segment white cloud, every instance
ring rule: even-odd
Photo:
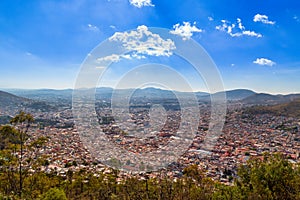
[[[262,35],[253,31],[246,30],[248,31],[243,31],[242,34],[245,35],[253,37],[262,37]]]
[[[128,60],[132,59],[132,56],[129,54],[124,54],[126,55],[122,55],[119,57],[126,59],[130,59]]]
[[[140,8],[146,6],[154,6],[151,1],[152,0],[129,0],[130,4],[136,7]]]
[[[294,15],[293,18],[296,22],[300,22],[300,20],[298,16],[296,15]]]
[[[100,29],[96,26],[91,24],[87,24],[87,26],[88,30],[98,32],[99,30]]]
[[[196,27],[196,22],[194,22],[193,26],[188,22],[183,22],[183,25],[177,24],[173,25],[173,30],[170,31],[171,34],[180,35],[183,39],[184,40],[190,39],[192,36],[194,32],[203,32],[203,30]]]
[[[262,34],[254,32],[255,31],[246,30],[246,28],[244,27],[240,18],[237,18],[237,22],[235,23],[230,23],[229,21],[225,20],[221,20],[222,24],[218,26],[216,26],[216,29],[220,31],[225,32],[231,36],[232,37],[240,37],[244,35],[246,36],[255,37],[259,38],[262,37]]]
[[[114,54],[103,57],[98,58],[97,61],[98,64],[107,64],[107,62],[118,62],[122,59],[141,59],[146,58],[146,55],[153,56],[170,56],[174,53],[172,51],[176,49],[174,42],[170,39],[163,40],[158,34],[155,34],[148,30],[148,27],[144,25],[137,27],[137,29],[129,32],[116,32],[113,36],[108,39],[112,41],[120,42],[123,47],[128,51],[126,54]]]
[[[277,64],[271,60],[264,58],[258,58],[254,61],[252,62],[255,64],[262,65],[263,66],[267,65],[268,66],[272,66]]]
[[[208,18],[209,21],[213,21],[214,20],[213,17],[208,17]]]
[[[152,33],[153,32],[149,31],[147,26],[143,25],[142,26],[138,26],[136,32],[135,30],[128,32],[116,32],[113,36],[108,39],[111,41],[116,41],[121,42],[123,47],[130,52],[134,52],[130,56],[137,58],[143,58],[143,55],[158,56],[171,56],[174,49],[176,49],[174,42],[170,39],[163,40],[160,36],[160,35]]]
[[[245,27],[243,26],[240,18],[237,18],[238,28],[241,30],[245,30]]]
[[[254,22],[261,22],[265,24],[269,24],[274,25],[275,23],[275,21],[271,21],[267,18],[269,17],[265,15],[256,14],[253,19]]]
[[[114,54],[107,56],[98,58],[97,61],[99,63],[103,63],[101,64],[108,62],[119,62],[122,58],[130,60],[133,58],[140,59],[145,58],[145,56],[134,54],[133,55],[127,54],[121,55],[115,54]],[[96,68],[98,68],[97,66]]]
[[[145,56],[137,54],[128,55],[131,57],[129,59],[134,58],[138,59],[142,59],[147,58]],[[128,59],[128,57],[126,58]]]
[[[114,62],[118,62],[120,59],[120,55],[116,54],[113,54],[108,56],[102,57],[97,59],[97,61],[101,62],[105,61]]]

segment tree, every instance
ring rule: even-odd
[[[12,193],[17,193],[18,189],[17,181],[17,174],[15,173],[18,165],[18,160],[17,156],[19,140],[18,139],[18,133],[17,131],[14,127],[7,125],[0,127],[0,138],[1,142],[0,157],[0,165],[1,169],[0,173],[0,185],[5,194],[9,195]]]
[[[64,191],[57,188],[52,188],[49,190],[43,195],[42,200],[67,200],[67,199],[66,195]]]
[[[22,111],[17,115],[11,119],[10,123],[11,125],[0,126],[0,140],[1,138],[0,147],[0,151],[1,162],[0,162],[3,166],[2,170],[5,169],[9,186],[5,192],[11,192],[18,193],[19,197],[22,198],[23,184],[23,173],[24,151],[26,147],[25,142],[28,138],[28,132],[31,124],[34,120],[31,115]],[[18,187],[16,181],[18,178]],[[14,174],[17,170],[18,174]]]
[[[237,186],[231,186],[225,185],[222,183],[215,183],[215,189],[212,195],[212,199],[217,200],[238,200],[243,199],[240,191]]]
[[[24,144],[27,138],[28,138],[28,134],[27,136],[31,123],[35,122],[33,116],[22,111],[20,113],[13,118],[11,119],[10,123],[16,127],[19,142],[20,146],[20,150],[19,165],[19,195],[20,199],[22,197],[23,183],[22,165],[24,153]]]
[[[298,169],[291,163],[280,154],[266,154],[261,158],[254,158],[249,160],[246,165],[239,166],[238,175],[239,177],[236,181],[236,185],[238,188],[244,199],[286,199],[284,200],[293,199],[300,199],[300,178],[299,167]]]

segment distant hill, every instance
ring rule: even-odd
[[[158,99],[163,99],[176,98],[175,94],[172,91],[149,87],[150,88],[139,89],[135,90],[133,96],[139,98],[148,97]]]
[[[97,100],[103,99],[108,100],[114,95],[118,97],[124,98],[124,96],[128,96],[128,97],[132,94],[131,98],[142,98],[146,97],[152,99],[173,99],[179,97],[183,98],[188,97],[195,95],[200,102],[205,102],[209,103],[211,99],[211,95],[217,95],[222,92],[219,92],[211,94],[204,92],[185,92],[165,90],[163,89],[151,87],[139,89],[115,89],[108,87],[101,87],[96,89],[95,96]],[[289,102],[294,99],[300,98],[300,94],[280,95],[274,95],[262,93],[255,93],[254,91],[246,89],[237,89],[226,91],[226,99],[229,101],[238,101],[244,104],[263,105],[269,105]],[[56,90],[52,89],[40,89],[36,90],[16,89],[5,90],[15,95],[34,100],[46,102],[53,106],[63,106],[61,107],[71,106],[73,92],[73,89]],[[85,89],[82,89],[82,94],[84,95]]]
[[[300,97],[299,99],[293,100],[287,103],[282,103],[274,105],[272,105],[266,106],[268,105],[262,106],[255,106],[247,108],[246,111],[247,112],[251,114],[271,114],[283,116],[300,118]]]
[[[71,100],[73,90],[71,89],[56,90],[54,89],[8,89],[6,91],[15,95],[31,99],[40,101],[44,101],[51,102],[63,99],[64,100]]]
[[[148,87],[149,88],[135,89],[115,89],[115,90],[111,88],[97,88],[96,91],[96,99],[109,98],[113,95],[115,96],[113,97],[120,97],[124,98],[124,96],[128,96],[132,95],[131,98],[142,98],[146,97],[150,99],[175,99],[178,97],[189,97],[194,96],[197,98],[207,95],[208,95],[208,93],[202,92],[194,92],[196,93],[190,92],[185,92],[166,90],[158,88]]]
[[[32,110],[38,110],[43,112],[47,112],[53,110],[57,109],[56,108],[43,101],[34,100],[27,98],[18,96],[7,92],[1,91],[0,92],[0,111],[5,111],[9,113],[13,114],[21,110],[23,110],[25,111],[29,109]]]
[[[104,99],[108,100],[114,95],[118,97],[130,96],[132,93],[132,98],[142,98],[146,97],[152,99],[173,99],[179,97],[183,98],[195,96],[199,101],[206,102],[210,102],[211,98],[210,94],[206,92],[187,92],[173,91],[150,87],[141,89],[115,89],[108,87],[101,87],[96,89],[95,96],[97,100]],[[52,103],[58,103],[66,105],[71,105],[73,90],[71,89],[60,90],[46,89],[31,90],[23,89],[9,89],[5,90],[13,94],[23,97],[39,101],[44,101],[56,106]],[[235,90],[226,91],[227,100],[231,101],[235,101],[244,99],[256,93],[246,89],[237,89]],[[81,89],[84,96],[85,89]],[[217,95],[221,93],[218,92],[211,95]]]
[[[235,101],[242,100],[254,94],[257,94],[254,91],[246,89],[237,89],[233,90],[225,91],[226,95],[226,99],[229,101]],[[211,95],[209,94],[206,95],[198,96],[199,100],[202,101],[210,101],[211,97]],[[218,92],[216,93],[211,94],[214,95],[218,95],[224,92]]]
[[[254,94],[242,100],[242,103],[247,104],[251,104],[268,105],[283,103],[286,103],[294,100],[298,98],[300,98],[300,94],[281,95],[273,95],[264,93],[260,93],[258,94]]]
[[[198,98],[201,97],[209,95],[209,93],[205,92],[195,92],[195,93]]]
[[[226,91],[226,98],[229,100],[241,100],[246,98],[252,95],[255,95],[256,93],[254,91],[246,89],[236,89],[234,90]]]
[[[96,99],[107,99],[111,98],[113,91],[114,91],[113,88],[106,87],[102,87],[100,88],[96,88],[96,95],[95,93]]]
[[[17,96],[9,93],[8,92],[0,91],[0,108],[10,107],[19,106],[23,105],[25,103],[29,103],[30,101],[29,99],[22,97]]]
[[[7,123],[7,121],[9,118],[9,116],[15,115],[18,111],[23,110],[25,110],[26,105],[30,104],[31,102],[32,101],[26,98],[22,97],[21,97],[8,93],[9,92],[0,91],[0,115],[1,117],[0,122],[3,123]],[[3,114],[4,112],[4,116]]]
[[[122,89],[102,88],[97,88],[96,91],[95,95],[97,100],[102,99],[109,99],[113,96],[115,98],[119,98],[117,97],[124,98],[125,96],[129,97],[134,98],[142,98],[146,97],[150,99],[160,99],[175,98],[175,96],[173,92],[172,91],[164,90],[158,88],[154,88],[150,87],[151,88],[137,89]]]

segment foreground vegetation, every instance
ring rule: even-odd
[[[235,179],[233,185],[229,186],[225,185],[206,177],[204,171],[199,169],[197,165],[191,165],[184,169],[182,177],[176,179],[172,179],[162,176],[158,178],[150,178],[146,175],[137,177],[133,176],[130,178],[119,179],[118,175],[118,171],[113,170],[109,173],[94,173],[82,170],[78,172],[68,171],[65,176],[58,175],[54,172],[48,173],[41,171],[41,166],[47,166],[46,158],[40,156],[30,160],[23,157],[24,149],[28,152],[34,152],[46,140],[43,138],[38,138],[37,140],[28,142],[30,137],[28,134],[28,130],[33,120],[31,115],[22,112],[11,120],[12,125],[8,125],[0,127],[0,199],[32,199],[53,200],[76,199],[122,199],[126,200],[137,199],[155,199],[159,200],[172,199],[172,200],[215,199],[300,199],[300,166],[290,162],[280,154],[266,154],[262,157],[252,157],[245,165],[241,165],[238,170],[238,175]]]

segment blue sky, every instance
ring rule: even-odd
[[[211,0],[207,1],[193,0],[151,0],[34,0],[30,1],[18,0],[1,0],[0,5],[0,88],[73,88],[82,63],[87,56],[97,45],[117,32],[123,32],[134,29],[143,25],[147,27],[160,27],[172,30],[183,28],[190,30],[190,37],[204,47],[216,64],[223,80],[225,89],[246,88],[259,92],[280,93],[291,93],[300,92],[300,2],[296,0],[280,0],[276,1],[262,0],[247,1],[243,0]],[[184,71],[186,66],[182,65],[180,71]],[[200,86],[197,90],[206,90]]]

